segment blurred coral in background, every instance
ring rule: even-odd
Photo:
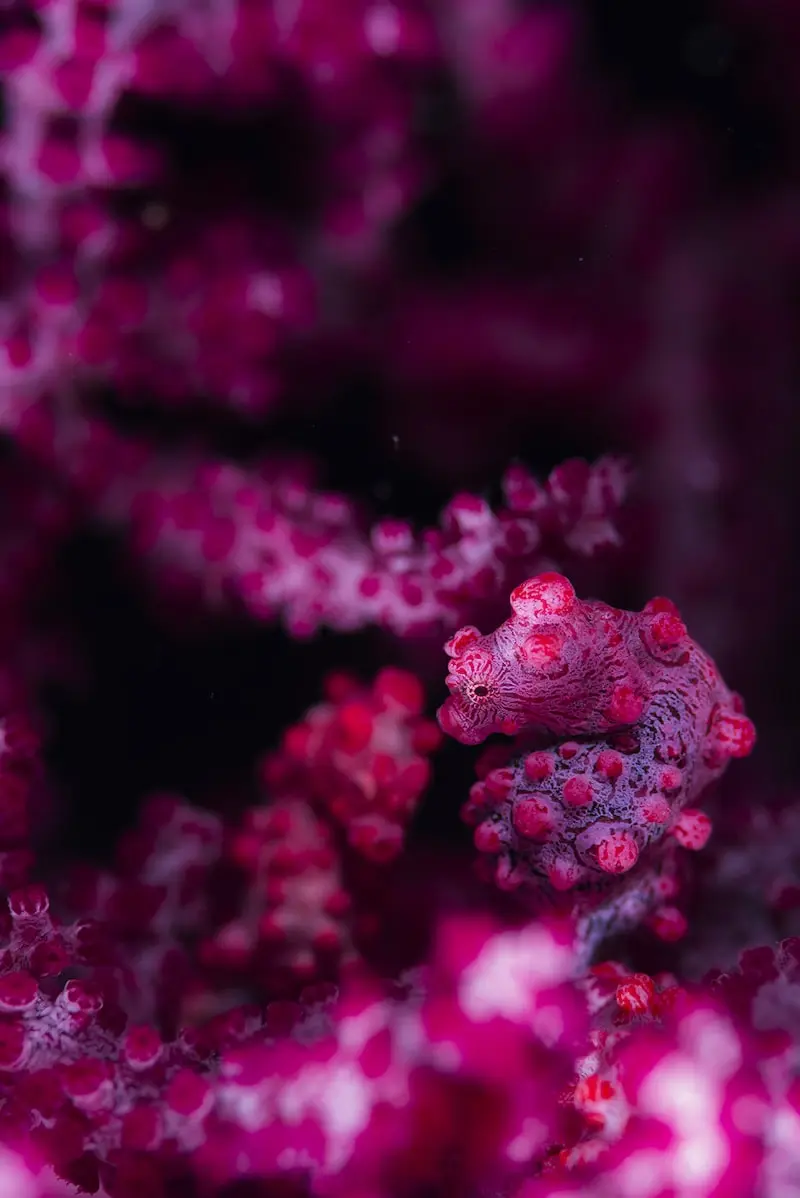
[[[618,0],[0,0],[0,1198],[135,1198],[778,1198],[800,1195],[800,841],[796,667],[800,229],[800,9],[788,0]]]

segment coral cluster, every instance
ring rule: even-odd
[[[800,224],[796,6],[786,0],[607,5],[592,0],[0,0],[0,1198],[794,1198],[800,1191],[800,822],[796,788],[796,405]]]

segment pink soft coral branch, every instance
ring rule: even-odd
[[[195,587],[212,607],[235,599],[260,620],[280,616],[293,635],[309,635],[323,625],[344,632],[374,623],[402,636],[456,626],[461,619],[558,551],[578,557],[619,542],[616,521],[630,474],[621,460],[605,457],[592,466],[576,461],[554,471],[544,486],[517,466],[504,479],[504,505],[495,511],[482,496],[457,495],[443,512],[439,526],[417,534],[405,521],[385,520],[368,529],[351,502],[343,496],[315,490],[305,470],[266,466],[256,470],[215,463],[171,463],[130,485],[123,478],[114,482],[99,508],[101,515],[130,522],[133,547],[156,574]]]

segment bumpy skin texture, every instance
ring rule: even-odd
[[[702,849],[712,828],[707,815],[691,806],[724,770],[729,759],[748,755],[756,734],[739,698],[723,682],[713,662],[689,636],[673,603],[655,598],[639,613],[620,611],[600,602],[579,600],[567,578],[552,572],[524,582],[511,593],[512,617],[486,637],[472,627],[459,630],[445,648],[451,658],[447,682],[452,695],[438,712],[442,728],[464,744],[478,744],[493,732],[538,734],[540,746],[503,768],[490,770],[473,788],[463,816],[476,827],[476,846],[498,857],[497,880],[506,889],[532,884],[548,892],[602,892],[610,881],[624,873],[634,922],[673,896],[676,890],[667,834],[683,848]],[[671,908],[660,908],[661,932],[667,939],[680,933],[680,920]],[[614,926],[631,922],[617,911]]]

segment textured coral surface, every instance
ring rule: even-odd
[[[794,0],[341,0],[0,0],[0,1198],[796,1198],[800,1193],[800,813],[797,770],[798,302],[800,291],[800,9]]]

